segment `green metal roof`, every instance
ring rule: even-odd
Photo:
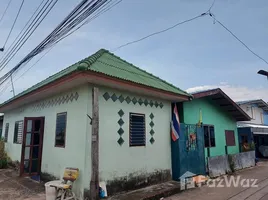
[[[76,63],[53,75],[33,86],[12,98],[2,104],[1,106],[15,99],[33,91],[60,78],[68,75],[74,72],[79,71],[92,71],[104,74],[113,77],[144,85],[181,95],[189,96],[190,98],[191,95],[169,83],[141,69],[115,55],[104,49],[101,49],[94,54]]]

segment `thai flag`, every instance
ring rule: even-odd
[[[175,142],[178,138],[179,140],[180,124],[179,117],[177,107],[175,102],[173,111],[172,115],[171,130],[171,134],[172,140]]]

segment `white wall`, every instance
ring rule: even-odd
[[[263,109],[260,108],[253,105],[248,104],[244,104],[239,106],[252,118],[250,122],[250,123],[259,124],[264,124],[263,113]]]
[[[153,98],[130,94],[125,92],[117,91],[101,87],[99,100],[100,122],[100,179],[105,181],[117,179],[121,177],[127,177],[141,175],[145,175],[149,173],[157,172],[163,170],[171,170],[171,156],[170,133],[170,129],[171,111],[170,102]],[[142,147],[129,147],[129,113],[131,112],[145,114],[146,132],[146,146]],[[103,97],[104,92],[108,92],[111,96],[114,92],[118,98],[121,94],[125,99],[128,95],[131,99],[134,97],[138,100],[141,98],[161,102],[164,104],[163,108],[141,105],[137,102],[135,106],[131,101],[129,104],[125,101],[122,103],[118,100],[114,102],[111,98],[107,102]],[[117,131],[118,131],[120,127],[118,123],[120,117],[118,113],[121,108],[124,113],[122,120],[125,122],[122,127],[124,131],[122,137],[125,141],[121,147],[117,142],[120,137]],[[150,143],[151,136],[150,133],[151,128],[149,124],[151,120],[149,116],[152,112],[154,116],[153,120],[154,124],[153,130],[156,132],[153,136],[155,140],[154,144]]]
[[[44,116],[45,118],[43,149],[41,171],[48,173],[57,177],[61,178],[65,167],[75,167],[79,168],[80,172],[79,180],[76,183],[77,188],[83,188],[81,185],[84,185],[85,180],[83,180],[84,174],[85,161],[86,137],[87,125],[89,122],[86,115],[88,111],[88,101],[90,93],[89,87],[85,85],[57,95],[29,105],[5,113],[4,124],[9,123],[9,128],[8,141],[6,144],[6,149],[12,160],[21,160],[21,144],[13,144],[14,126],[16,121],[22,120],[26,117],[37,117]],[[55,147],[55,137],[56,115],[62,112],[67,112],[67,116],[66,139],[65,148]],[[77,93],[79,96],[77,100],[70,101],[59,104],[59,103],[53,105],[48,103],[49,101],[58,99],[66,96]],[[76,192],[84,192],[80,189]],[[42,105],[45,101],[46,105]]]

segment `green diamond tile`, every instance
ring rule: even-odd
[[[153,137],[150,139],[150,143],[153,144],[155,141]]]
[[[154,118],[154,116],[152,112],[149,117],[152,119]]]
[[[121,108],[118,113],[121,118],[124,114],[123,110]]]
[[[121,127],[124,123],[124,122],[121,118],[118,120],[118,123]]]
[[[109,100],[110,96],[109,93],[105,92],[103,95],[103,96],[106,101]]]
[[[147,99],[144,100],[144,104],[146,107],[149,103]]]
[[[150,132],[151,135],[155,135],[153,134],[155,133],[153,129],[151,129]]]
[[[127,96],[126,99],[125,99],[128,104],[132,101],[131,100],[129,96]]]
[[[117,143],[121,146],[124,142],[124,140],[120,137],[117,142],[119,142]]]
[[[118,99],[116,95],[114,93],[111,97],[111,98],[114,102]]]
[[[143,100],[140,98],[138,101],[138,102],[141,106],[143,104]]]
[[[151,99],[150,104],[150,106],[153,107],[154,103]]]
[[[163,103],[162,102],[159,104],[160,108],[163,108]]]
[[[152,127],[154,126],[154,124],[152,120],[149,125]]]
[[[121,103],[125,100],[123,96],[121,94],[119,98],[118,98]]]
[[[125,131],[121,128],[118,130],[118,134],[121,136],[124,132]]]
[[[137,103],[137,100],[134,96],[132,100],[132,101],[134,105]]]
[[[156,108],[160,105],[159,104],[156,100],[155,102],[155,106]]]

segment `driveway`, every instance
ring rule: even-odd
[[[237,186],[233,186],[236,184],[231,184],[231,187],[226,187],[232,178],[230,176],[222,177],[221,179],[214,182],[213,181],[209,182],[209,186],[204,186],[199,188],[191,189],[185,191],[170,197],[164,199],[167,200],[190,200],[188,199],[195,200],[268,200],[268,161],[263,161],[259,163],[258,162],[258,166],[251,168],[242,170],[238,172],[234,175],[233,180],[235,181],[239,180]],[[254,181],[253,179],[257,179],[255,184],[252,188],[251,186]],[[221,182],[220,186],[218,184]],[[214,187],[218,185],[219,187]],[[254,186],[257,185],[257,187]]]
[[[45,200],[44,187],[43,185],[32,180],[28,178],[18,177],[18,175],[14,170],[8,169],[0,169],[0,199],[9,200]]]

